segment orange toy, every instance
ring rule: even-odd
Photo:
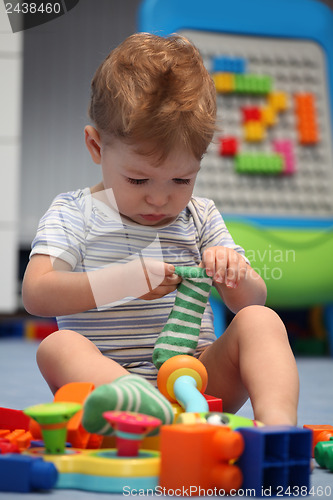
[[[173,425],[162,426],[160,447],[161,455],[161,466],[160,485],[163,489],[163,493],[168,494],[177,490],[182,496],[223,495],[238,490],[241,486],[243,480],[241,470],[235,465],[231,465],[230,461],[237,459],[244,451],[244,442],[241,434],[226,427],[212,426],[208,424],[191,424],[185,425],[175,424]]]
[[[157,384],[160,391],[169,401],[173,403],[177,402],[174,391],[174,384],[177,379],[182,376],[190,376],[195,380],[198,391],[203,394],[206,388],[208,380],[207,372],[203,364],[197,359],[191,356],[185,355],[177,355],[170,358],[165,362],[163,364],[159,370],[157,378]]]
[[[314,449],[317,444],[322,441],[329,441],[332,436],[333,438],[333,426],[331,425],[304,425],[303,427],[312,431],[312,457],[314,457]]]

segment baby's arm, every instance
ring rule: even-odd
[[[146,300],[152,300],[167,294],[176,289],[179,280],[179,276],[173,276],[174,266],[160,262],[145,260],[145,268],[139,259],[123,264],[109,266],[96,271],[86,272],[72,272],[70,266],[65,261],[58,259],[52,259],[47,255],[36,254],[31,258],[24,277],[22,293],[24,306],[31,314],[42,316],[57,316],[73,314],[89,310],[107,304],[118,301],[126,297],[140,297]]]
[[[203,253],[201,266],[206,268],[207,274],[213,278],[215,287],[226,305],[232,312],[236,313],[244,307],[251,305],[265,305],[267,294],[266,285],[260,276],[249,266],[241,255],[231,248],[220,246],[207,248]]]

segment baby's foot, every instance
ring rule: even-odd
[[[102,414],[106,411],[116,410],[137,412],[153,416],[159,418],[163,424],[168,424],[172,423],[174,416],[171,404],[163,395],[146,380],[139,376],[130,374],[120,377],[110,384],[106,384],[98,387],[89,395],[84,404],[83,420],[82,421],[83,426],[88,432],[106,435],[111,435],[114,431],[104,418]]]

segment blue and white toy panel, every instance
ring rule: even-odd
[[[268,287],[268,302],[274,306],[306,306],[321,303],[333,303],[333,266],[326,266],[324,256],[333,253],[333,173],[332,128],[333,106],[332,100],[333,82],[333,13],[327,6],[315,0],[208,0],[204,2],[197,0],[144,0],[140,8],[139,30],[162,35],[178,32],[185,35],[195,43],[201,52],[207,68],[212,74],[217,90],[218,115],[221,122],[221,132],[217,134],[204,159],[197,183],[195,194],[212,198],[223,214],[234,239],[251,252],[251,264],[261,272],[266,268],[271,270],[264,278]]]

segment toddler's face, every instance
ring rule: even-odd
[[[104,189],[112,188],[120,214],[127,217],[135,222],[143,225],[156,226],[163,225],[175,219],[188,203],[192,194],[196,177],[200,167],[200,161],[196,159],[189,153],[181,149],[175,150],[162,162],[157,167],[155,158],[138,153],[137,145],[129,145],[119,140],[114,140],[110,146],[101,146],[101,160]]]

